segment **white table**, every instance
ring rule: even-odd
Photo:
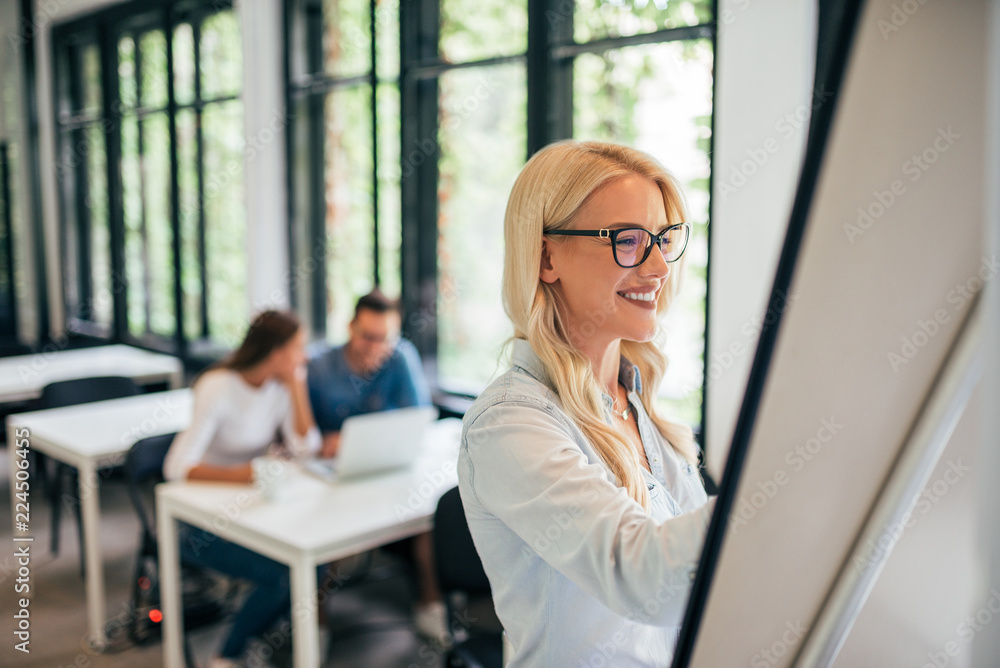
[[[0,358],[0,403],[9,403],[37,398],[46,384],[54,382],[96,376],[123,376],[131,378],[140,385],[163,382],[167,382],[172,389],[180,388],[183,383],[183,369],[179,358],[122,344],[46,352]]]
[[[461,424],[458,420],[439,420],[429,431],[422,454],[412,468],[345,482],[325,482],[296,467],[291,484],[295,496],[287,500],[266,501],[251,485],[197,482],[173,482],[160,485],[156,489],[164,660],[166,668],[183,667],[183,630],[179,582],[178,519],[288,565],[290,569],[294,662],[295,668],[319,668],[320,654],[317,620],[316,566],[430,530],[438,498],[457,484],[456,465]]]
[[[122,464],[132,445],[142,438],[179,431],[187,427],[191,419],[192,397],[190,390],[182,389],[13,415],[7,417],[7,437],[11,476],[17,470],[14,432],[18,429],[28,429],[29,449],[43,453],[78,470],[84,550],[86,564],[85,579],[90,644],[97,650],[105,646],[104,626],[106,619],[106,608],[99,522],[99,469]],[[16,508],[15,485],[11,482],[12,511]],[[29,491],[38,494],[33,484]]]

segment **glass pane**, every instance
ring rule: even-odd
[[[200,47],[201,98],[207,100],[220,97],[237,95],[241,91],[242,77],[242,45],[238,17],[234,11],[226,10],[212,15],[201,24]]]
[[[112,323],[113,300],[111,282],[110,238],[108,216],[107,168],[104,132],[101,125],[91,125],[84,130],[86,146],[86,170],[87,186],[85,205],[89,213],[89,234],[91,285],[91,301],[89,314],[85,314],[84,318],[110,327]]]
[[[128,330],[135,336],[141,336],[148,331],[149,315],[147,298],[149,283],[147,271],[146,244],[143,218],[141,161],[139,154],[139,127],[137,117],[133,114],[126,114],[121,120],[121,168],[123,213],[125,232],[125,266],[128,283],[127,300]]]
[[[367,73],[370,69],[371,32],[370,27],[370,0],[323,0],[323,53],[324,71],[331,76],[351,76]]]
[[[119,98],[123,108],[128,109],[134,108],[137,103],[137,94],[135,64],[135,45],[132,37],[124,37],[119,40],[118,47]]]
[[[147,288],[150,305],[150,330],[157,334],[169,337],[175,335],[176,325],[174,302],[174,276],[170,206],[170,168],[168,119],[166,113],[158,113],[147,117],[139,123],[139,149],[142,166],[142,192],[145,236]]]
[[[399,0],[376,0],[376,22],[377,74],[380,79],[394,79],[398,77],[399,67]]]
[[[441,26],[440,43],[441,57],[448,62],[462,62],[503,55],[524,54],[527,49],[527,0],[485,0],[474,5],[458,0],[441,0]]]
[[[175,27],[173,41],[174,96],[177,104],[182,105],[190,104],[194,99],[194,43],[193,30],[190,23],[183,23]]]
[[[621,142],[644,150],[659,160],[680,181],[687,197],[689,221],[694,224],[686,252],[686,273],[682,293],[665,320],[667,354],[672,363],[660,393],[670,405],[668,413],[695,425],[701,422],[706,289],[709,153],[713,65],[711,41],[700,40],[646,45],[576,57],[574,68],[574,132],[577,138]]]
[[[100,57],[100,52],[96,44],[88,44],[83,48],[82,55],[83,81],[83,109],[88,110],[99,110],[102,106],[101,68]]]
[[[478,392],[495,372],[501,345],[512,331],[502,307],[500,289],[503,264],[503,216],[511,186],[526,158],[526,90],[525,69],[521,64],[451,71],[440,78],[440,143],[438,290],[439,371],[442,379]]]
[[[210,338],[228,346],[238,345],[245,331],[249,317],[248,299],[246,285],[248,273],[246,243],[246,214],[244,201],[243,153],[244,145],[242,103],[238,100],[207,105],[203,118],[204,158],[203,166],[205,178],[204,193],[208,323]]]
[[[202,291],[199,230],[199,203],[197,161],[196,118],[193,110],[180,110],[176,116],[178,171],[178,183],[180,194],[181,272],[181,284],[183,299],[185,338],[190,341],[202,338]]]
[[[167,75],[166,42],[162,31],[157,30],[147,32],[142,34],[139,41],[140,71],[140,104],[145,107],[154,108],[165,107],[167,102]]]
[[[574,40],[581,43],[609,37],[628,36],[653,32],[664,29],[697,25],[710,22],[712,18],[712,2],[708,0],[691,0],[679,2],[675,0],[613,0],[576,0],[574,20]]]
[[[327,247],[327,285],[328,295],[327,334],[332,341],[346,338],[348,323],[353,316],[353,307],[358,297],[371,289],[373,284],[372,169],[370,99],[370,86],[360,86],[334,91],[327,95],[325,110],[325,188]]]
[[[391,297],[398,297],[400,293],[400,242],[401,238],[400,171],[400,100],[398,87],[392,83],[378,86],[378,129],[379,231],[379,267],[381,290]]]

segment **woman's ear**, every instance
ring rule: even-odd
[[[549,244],[549,240],[543,237],[542,242],[539,276],[540,280],[546,283],[555,283],[558,279],[558,273],[554,267],[552,261]]]

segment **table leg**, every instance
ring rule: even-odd
[[[157,503],[157,524],[160,592],[161,600],[164,668],[180,668],[184,665],[183,654],[183,624],[180,591],[180,560],[177,523],[158,498]]]
[[[303,560],[290,565],[292,618],[294,646],[294,668],[319,668],[320,662],[319,635],[317,625],[317,585],[316,564]]]
[[[84,545],[80,547],[85,553],[86,594],[88,611],[89,643],[92,648],[103,649],[107,643],[104,631],[106,611],[103,570],[103,563],[100,546],[99,492],[96,467],[89,463],[78,468],[79,490],[79,499],[81,504]],[[62,503],[62,499],[58,499],[57,503]]]

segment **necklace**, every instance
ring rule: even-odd
[[[627,400],[623,409],[619,410],[618,405],[617,399],[613,399],[613,412],[624,421],[628,421],[629,417],[630,407]]]

